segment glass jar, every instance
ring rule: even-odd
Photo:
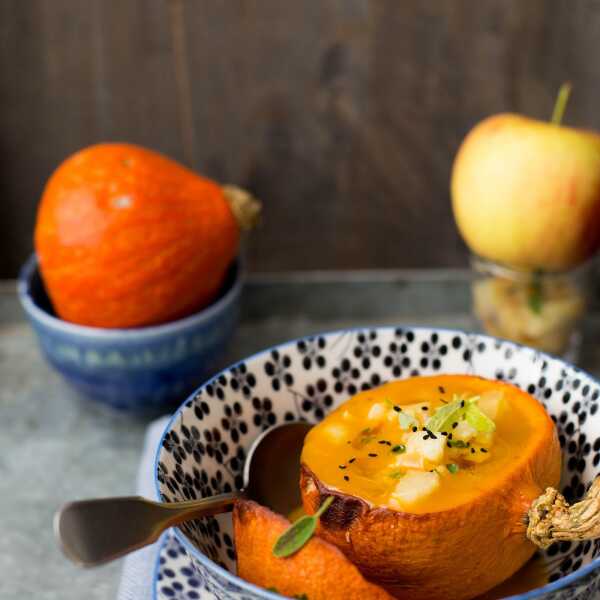
[[[473,312],[485,331],[491,335],[507,339],[573,360],[575,359],[581,338],[580,326],[588,305],[593,260],[567,272],[542,272],[520,271],[473,256],[470,261],[475,275],[472,286]]]

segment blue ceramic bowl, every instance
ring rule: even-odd
[[[163,502],[182,501],[208,496],[241,488],[244,459],[254,439],[268,426],[291,420],[319,421],[351,395],[393,379],[444,373],[469,374],[507,381],[533,394],[543,405],[557,425],[563,460],[561,490],[570,502],[581,498],[600,471],[600,383],[566,362],[534,350],[488,336],[438,328],[399,327],[340,331],[287,342],[248,358],[217,374],[184,402],[168,424],[157,451],[154,474],[157,495]],[[159,564],[155,578],[156,598],[197,597],[201,586],[209,595],[224,600],[282,600],[282,596],[260,588],[237,577],[231,518],[229,513],[183,524],[175,530],[165,564]],[[511,598],[555,600],[600,598],[600,541],[555,543],[541,554],[547,570],[545,585]],[[481,549],[493,547],[494,540],[486,540]]]
[[[242,285],[240,261],[236,261],[231,267],[224,285],[216,301],[206,308],[188,317],[157,326],[127,329],[106,329],[76,325],[62,320],[55,315],[38,270],[37,258],[34,254],[22,268],[18,283],[19,299],[36,333],[43,353],[51,365],[77,390],[85,396],[115,408],[137,413],[155,412],[178,403],[220,366],[238,319],[240,290]]]

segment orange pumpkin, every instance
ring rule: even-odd
[[[301,549],[295,554],[287,558],[278,558],[273,555],[272,549],[277,539],[290,525],[287,519],[252,501],[242,500],[236,502],[233,513],[233,521],[237,560],[237,572],[240,577],[256,585],[269,589],[275,589],[278,593],[295,598],[307,598],[311,600],[392,600],[392,597],[381,588],[365,580],[355,566],[335,547],[315,536]]]
[[[527,537],[527,514],[546,487],[559,484],[561,457],[555,426],[538,400],[514,386],[470,376],[451,375],[434,377],[416,377],[360,393],[334,411],[307,434],[302,455],[301,490],[306,513],[313,514],[329,495],[335,499],[320,520],[319,536],[338,547],[367,579],[382,586],[396,598],[464,600],[485,592],[515,573],[535,552],[535,546]],[[491,417],[481,416],[484,408],[495,415],[495,432],[478,431],[464,420],[461,406],[469,405],[470,400],[482,406],[475,417],[487,425]],[[451,413],[447,427],[435,428],[430,416],[442,407]],[[463,396],[457,400],[451,401],[454,394]]]
[[[158,153],[129,144],[105,143],[84,149],[65,160],[52,175],[46,185],[38,211],[35,233],[35,245],[42,277],[57,314],[65,320],[80,324],[105,328],[136,327],[162,323],[186,316],[210,303],[215,297],[224,281],[227,270],[238,251],[241,215],[256,217],[257,203],[237,189],[224,188]],[[235,206],[228,202],[228,196],[234,196]]]

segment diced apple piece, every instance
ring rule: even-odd
[[[348,436],[348,432],[346,428],[342,425],[334,422],[327,425],[325,432],[328,437],[333,441],[338,442],[342,441]]]
[[[474,428],[466,421],[460,421],[457,427],[451,430],[454,439],[466,442],[478,435],[478,431]]]
[[[369,421],[380,422],[384,418],[386,413],[386,409],[384,405],[380,403],[377,403],[372,405],[367,416]]]
[[[439,435],[435,438],[431,438],[427,432],[414,432],[407,436],[407,454],[413,453],[420,455],[426,460],[432,463],[438,464],[443,461],[446,446],[445,444],[446,440],[443,436]]]
[[[430,403],[425,402],[423,403],[413,404],[402,406],[402,411],[406,414],[415,418],[420,426],[424,425],[431,413]]]
[[[480,409],[483,412],[491,419],[495,421],[502,410],[504,410],[506,403],[503,392],[496,390],[491,390],[481,395],[478,401],[477,405]]]
[[[425,460],[422,454],[414,452],[407,452],[402,454],[398,455],[395,461],[395,466],[400,467],[416,469],[425,469]]]
[[[418,502],[430,495],[440,486],[440,476],[435,472],[426,472],[410,471],[404,476],[399,481],[391,495],[391,499],[395,500],[402,506],[409,506]]]

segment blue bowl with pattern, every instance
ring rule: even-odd
[[[37,257],[33,254],[20,271],[18,283],[18,296],[36,334],[43,354],[51,365],[62,375],[67,382],[84,396],[114,408],[133,413],[155,413],[178,404],[195,388],[220,367],[238,320],[240,291],[242,286],[242,271],[239,259],[233,263],[217,299],[209,306],[185,318],[155,326],[126,329],[105,329],[78,325],[62,320],[55,315],[38,269]]]
[[[157,451],[154,473],[157,497],[166,502],[194,499],[230,491],[241,486],[244,460],[253,441],[266,427],[286,421],[304,419],[316,423],[356,392],[377,386],[387,381],[416,375],[449,374],[469,374],[507,381],[529,392],[543,404],[557,426],[563,461],[561,490],[570,503],[581,498],[600,471],[600,382],[564,361],[517,344],[483,335],[435,328],[400,327],[346,330],[291,341],[260,353],[227,368],[205,383],[181,405],[168,424]],[[200,588],[219,600],[279,600],[283,597],[236,577],[236,561],[231,516],[227,514],[190,522],[173,529],[168,552],[162,555],[155,574],[156,598],[200,597]],[[539,556],[545,566],[545,584],[534,589],[521,589],[511,598],[584,599],[600,598],[600,540],[555,543]]]

